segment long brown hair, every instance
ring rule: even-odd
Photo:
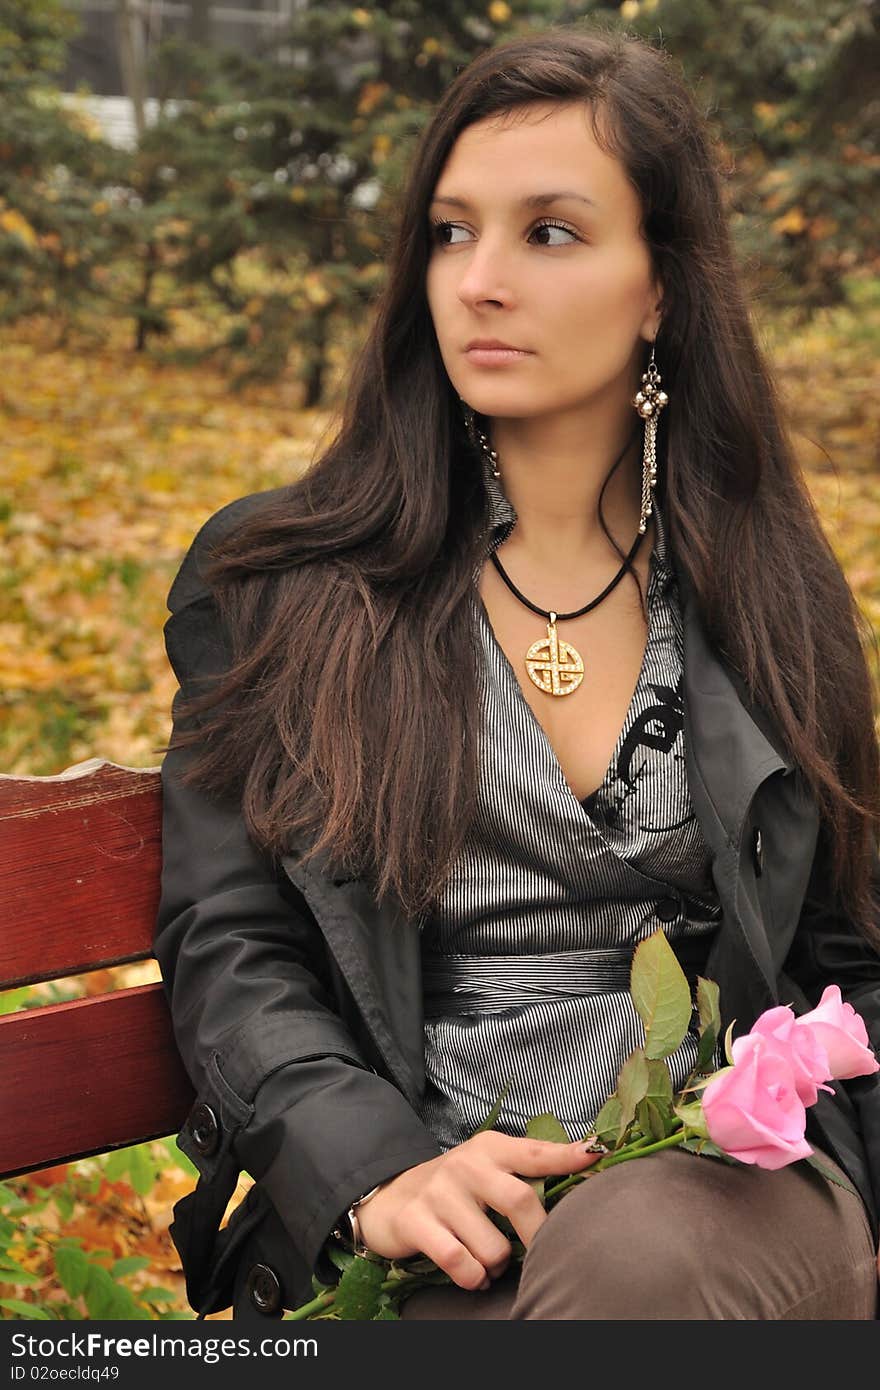
[[[710,133],[676,64],[667,53],[633,36],[570,24],[485,50],[452,82],[420,139],[389,242],[387,281],[363,346],[352,365],[338,434],[302,479],[271,494],[231,532],[215,541],[205,573],[228,641],[229,667],[214,689],[183,706],[200,726],[179,729],[172,746],[197,745],[185,779],[239,797],[251,838],[267,854],[323,852],[344,873],[364,877],[378,897],[391,893],[411,916],[429,908],[462,846],[475,803],[480,723],[477,654],[471,603],[474,573],[486,551],[487,501],[479,463],[463,431],[459,402],[441,360],[426,297],[430,197],[455,140],[471,123],[539,101],[582,102],[591,115],[597,141],[621,163],[642,201],[642,228],[665,294],[657,352],[672,405],[660,417],[658,495],[676,565],[690,577],[708,637],[775,723],[819,802],[834,881],[849,914],[870,937],[876,908],[870,883],[880,817],[880,771],[871,680],[858,629],[869,631],[818,519],[783,425],[776,387],[755,338],[729,237]]]

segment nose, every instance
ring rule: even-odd
[[[470,308],[489,302],[504,305],[510,304],[514,298],[504,254],[497,242],[493,243],[485,237],[473,247],[458,283],[458,296],[463,305]]]

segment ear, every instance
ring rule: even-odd
[[[645,341],[653,343],[657,336],[661,325],[664,313],[664,297],[661,283],[656,279],[653,283],[649,298],[650,306],[643,320],[640,330],[640,335]]]

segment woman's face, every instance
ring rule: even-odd
[[[640,204],[622,166],[595,143],[585,104],[540,103],[516,112],[514,120],[492,117],[469,126],[459,136],[438,179],[429,211],[431,243],[426,292],[442,358],[454,388],[477,411],[488,416],[524,417],[577,409],[617,395],[626,406],[642,370],[642,340],[653,341],[659,324],[660,287],[653,283],[650,253],[639,232]],[[522,351],[515,355],[482,355],[468,348],[473,339],[497,339]]]

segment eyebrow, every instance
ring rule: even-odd
[[[575,191],[565,190],[531,194],[520,200],[520,206],[527,207],[537,206],[542,207],[559,200],[571,199],[583,202],[597,209],[599,205],[592,199]],[[449,195],[434,195],[430,204],[441,203],[464,209],[470,209],[471,205],[467,200]]]

